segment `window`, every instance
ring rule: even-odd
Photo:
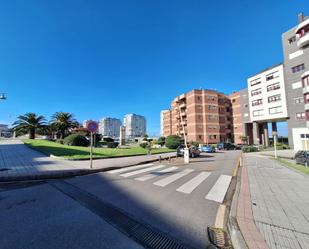
[[[276,102],[281,100],[281,94],[276,94],[278,95],[275,95],[268,97],[268,103]]]
[[[202,136],[201,135],[197,136],[200,138],[198,139],[202,139]]]
[[[292,72],[295,73],[296,73],[305,69],[305,65],[304,64],[300,64],[300,65],[293,67],[292,68]]]
[[[247,108],[248,106],[248,104],[244,104],[244,107]]]
[[[251,91],[251,96],[255,96],[261,94],[262,92],[261,88],[256,89]]]
[[[273,72],[269,74],[266,75],[266,81],[272,80],[272,79],[280,77],[279,76],[279,71],[274,71],[276,72]]]
[[[296,36],[294,36],[288,39],[289,44],[291,44],[295,42],[296,40]]]
[[[215,96],[207,95],[206,94],[206,99],[214,101],[215,100]]]
[[[304,98],[300,98],[305,101],[306,104],[309,103],[309,93],[306,93],[304,96]]]
[[[296,113],[296,120],[301,120],[305,119],[305,113],[303,112],[298,112],[300,113]]]
[[[252,102],[252,106],[255,106],[263,104],[262,103],[262,99],[256,99],[258,100],[253,100]]]
[[[275,114],[282,113],[282,106],[276,106],[278,107],[269,108],[269,114]]]
[[[304,102],[304,97],[296,97],[298,98],[294,98],[294,103],[296,104],[300,104]],[[309,98],[309,95],[308,96]]]
[[[302,79],[302,83],[303,87],[309,86],[309,75],[307,75],[303,78]]]
[[[259,116],[263,116],[263,109],[259,110],[257,110],[253,111],[253,116],[255,117]]]
[[[232,103],[235,103],[236,101],[236,99],[232,99]]]
[[[261,79],[259,78],[255,79],[250,81],[250,85],[253,86],[261,83]]]
[[[216,115],[208,115],[208,119],[211,120],[218,120],[218,116]]]
[[[280,83],[278,82],[267,86],[267,92],[275,90],[280,89]]]
[[[208,110],[216,110],[216,106],[214,105],[208,105]]]
[[[201,99],[201,97],[199,96],[197,96],[197,101],[200,101]]]

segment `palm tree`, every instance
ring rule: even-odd
[[[46,124],[44,116],[38,116],[37,114],[33,113],[26,113],[26,114],[18,116],[18,120],[17,121],[13,123],[13,128],[15,131],[23,134],[28,133],[29,135],[29,139],[35,139],[35,137],[37,130],[39,130],[43,129],[46,125]]]
[[[61,139],[63,139],[70,128],[74,128],[79,126],[78,122],[74,119],[74,115],[70,113],[64,112],[57,112],[52,115],[52,119],[50,122],[51,127],[57,131],[60,136]]]

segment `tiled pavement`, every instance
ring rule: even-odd
[[[246,166],[248,170],[253,216],[257,227],[270,249],[309,249],[309,196],[308,192],[309,186],[309,177],[305,175],[298,173],[283,166],[274,160],[262,156],[250,154],[246,154],[244,160],[245,170]]]
[[[59,175],[81,171],[88,171],[90,168],[88,160],[84,161],[71,161],[58,159],[49,157],[26,146],[20,140],[0,140],[0,181],[4,181],[12,179],[25,179],[28,177],[34,177],[38,178],[42,176]],[[123,167],[157,159],[160,155],[147,155],[143,156],[139,156],[118,158],[103,159],[93,160],[93,169],[95,170],[113,167]],[[166,157],[174,155],[176,153],[166,153],[161,156]]]

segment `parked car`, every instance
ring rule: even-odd
[[[202,145],[200,148],[201,152],[212,153],[214,153],[216,151],[214,146],[208,145]]]
[[[200,156],[200,149],[199,151],[198,147],[194,146],[190,146],[189,149],[189,156],[193,158],[196,157]],[[185,146],[184,145],[180,145],[177,149],[177,156],[183,157],[184,155],[184,150]]]
[[[301,164],[307,167],[309,166],[309,152],[307,151],[298,151],[295,155],[295,160],[296,164]]]
[[[230,143],[218,143],[217,146],[218,149],[221,150],[240,150],[241,148],[240,146]]]

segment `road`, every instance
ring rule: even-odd
[[[142,240],[147,232],[153,236],[153,240],[160,238],[157,243],[170,243],[174,242],[189,248],[205,248],[209,243],[207,235],[207,226],[213,225],[219,204],[224,201],[233,170],[240,154],[237,150],[206,155],[193,159],[189,165],[184,165],[180,162],[175,162],[171,164],[156,163],[130,167],[124,169],[105,172],[63,180],[42,182],[34,185],[21,185],[0,186],[0,218],[2,225],[0,241],[1,248],[143,248],[148,242]],[[136,234],[138,228],[143,236]]]

